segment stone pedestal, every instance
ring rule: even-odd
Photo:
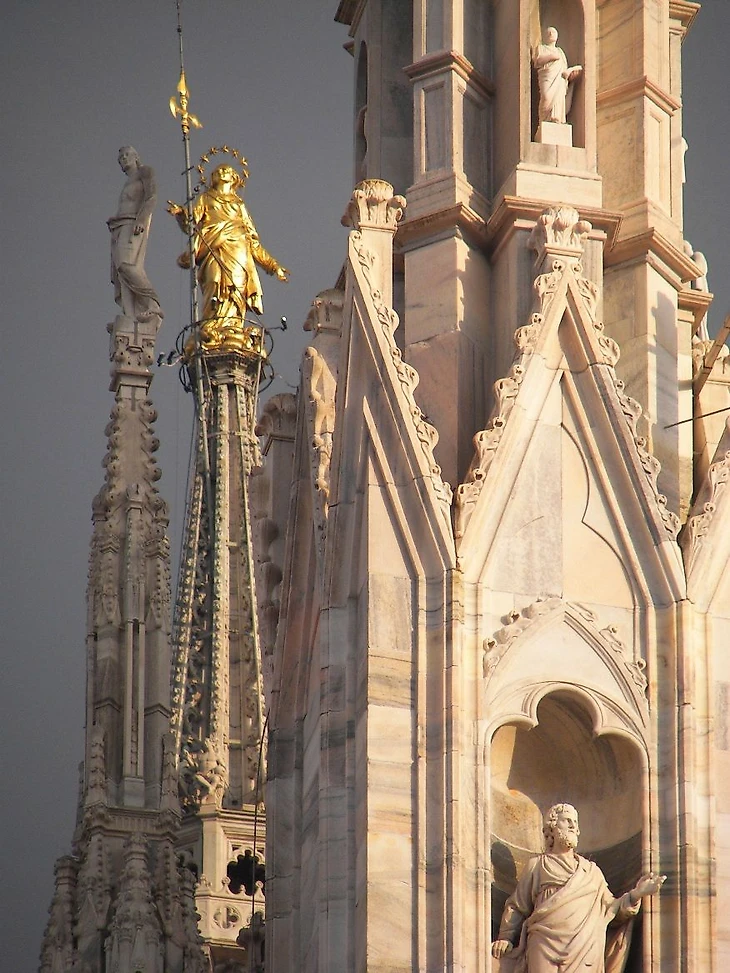
[[[573,132],[572,125],[553,122],[542,121],[539,124],[534,141],[538,143],[571,147],[573,146]]]

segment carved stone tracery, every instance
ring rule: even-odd
[[[517,351],[510,372],[494,384],[494,403],[488,424],[474,438],[475,455],[463,483],[456,489],[455,531],[457,539],[463,536],[495,455],[514,405],[528,365],[554,301],[563,286],[567,274],[579,292],[601,356],[594,363],[608,366],[642,466],[655,497],[664,526],[672,537],[676,537],[680,524],[679,518],[667,508],[667,498],[659,492],[657,481],[661,466],[646,448],[646,439],[637,434],[637,423],[643,412],[640,404],[624,393],[624,383],[617,378],[614,370],[620,356],[620,349],[616,341],[605,334],[603,322],[596,318],[600,294],[598,286],[584,275],[581,259],[584,243],[592,228],[588,221],[581,220],[577,211],[570,207],[558,207],[547,210],[539,219],[530,236],[529,244],[538,254],[537,264],[545,271],[536,276],[533,286],[536,307],[527,324],[517,329],[514,336]]]
[[[712,464],[707,473],[699,498],[700,504],[694,504],[698,511],[688,518],[682,537],[687,572],[689,573],[708,533],[709,533],[721,499],[726,492],[730,476],[730,451],[725,451],[721,458]]]
[[[506,624],[483,642],[483,676],[487,684],[493,679],[500,663],[515,642],[527,634],[539,619],[564,617],[568,622],[572,616],[578,621],[579,630],[586,632],[592,641],[602,646],[633,686],[632,694],[640,703],[642,710],[646,712],[648,704],[646,699],[647,679],[645,674],[646,662],[643,658],[634,658],[620,637],[615,624],[600,628],[596,614],[585,606],[565,602],[560,596],[547,596],[510,615],[506,620]]]
[[[125,865],[121,875],[119,891],[116,898],[116,906],[105,948],[109,973],[126,973],[130,970],[143,970],[147,973],[164,973],[164,946],[161,926],[152,895],[152,885],[148,867],[148,848],[146,840],[140,835],[128,838],[125,848]]]
[[[302,368],[302,385],[305,395],[307,421],[311,450],[314,516],[320,567],[324,562],[324,552],[326,537],[330,487],[330,467],[333,445],[339,350],[339,338],[341,333],[344,292],[333,289],[319,293],[313,304],[303,328],[315,332],[315,343],[305,350]]]

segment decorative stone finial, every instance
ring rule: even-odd
[[[393,186],[384,180],[376,179],[367,179],[357,184],[341,222],[345,226],[358,230],[364,228],[386,230],[394,232],[406,206],[406,199],[400,195],[394,195]]]
[[[342,314],[344,302],[344,291],[334,288],[319,292],[312,302],[311,307],[303,326],[304,331],[312,331],[316,334],[323,330],[339,334],[342,326]]]
[[[564,257],[575,261],[582,257],[585,240],[592,229],[592,223],[582,219],[577,210],[567,205],[548,208],[539,218],[529,238],[529,247],[537,252],[537,264],[541,264],[547,255]]]

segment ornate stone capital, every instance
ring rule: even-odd
[[[261,417],[255,428],[256,435],[265,438],[263,451],[266,455],[271,440],[278,439],[293,441],[296,429],[297,399],[293,393],[285,392],[272,396],[264,405]]]
[[[529,247],[537,252],[537,264],[541,265],[547,257],[559,256],[574,261],[580,260],[584,250],[585,239],[592,229],[592,224],[586,220],[581,219],[577,210],[568,206],[550,207],[540,215],[530,236]]]
[[[374,229],[387,230],[394,233],[406,207],[406,201],[403,196],[394,195],[393,186],[384,180],[376,179],[367,179],[357,184],[341,222],[345,225],[357,230],[366,229]]]

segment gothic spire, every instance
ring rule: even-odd
[[[41,955],[41,973],[58,973],[77,966],[91,973],[136,969],[154,973],[183,973],[183,950],[170,950],[170,931],[162,926],[160,916],[183,891],[179,866],[167,870],[167,884],[154,899],[151,876],[158,860],[171,853],[181,820],[171,775],[176,777],[170,741],[170,578],[167,506],[155,485],[161,474],[154,457],[159,444],[154,432],[156,413],[149,395],[156,337],[163,315],[144,270],[144,253],[154,199],[154,174],[131,147],[122,148],[119,159],[126,176],[116,215],[110,219],[115,295],[122,311],[108,327],[110,335],[111,385],[114,401],[106,431],[105,482],[94,500],[88,590],[86,741],[78,822],[74,839],[74,855],[61,858],[56,869],[56,887]],[[200,953],[198,942],[184,934],[182,947]]]

